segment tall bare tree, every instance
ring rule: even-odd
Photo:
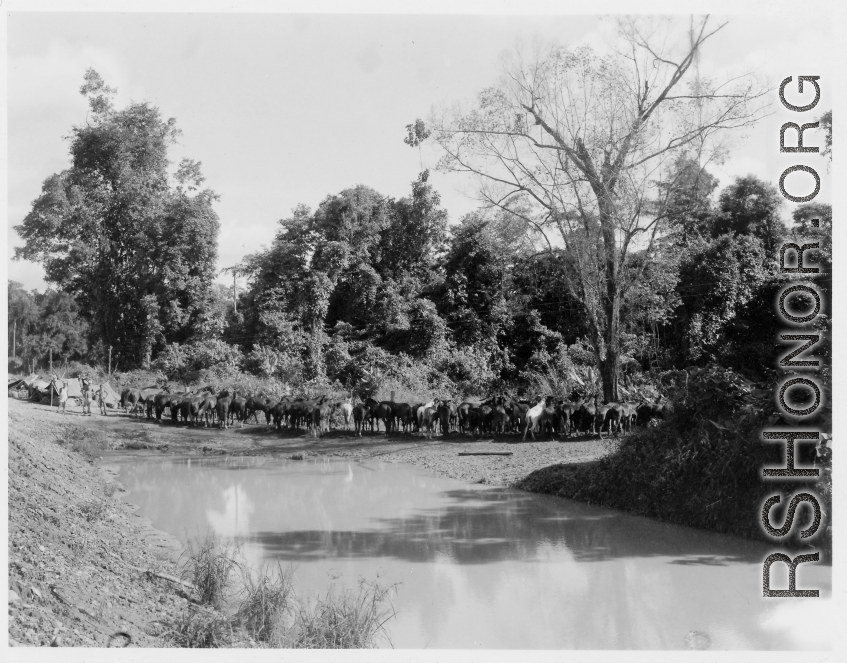
[[[765,115],[767,87],[752,74],[741,74],[717,82],[699,74],[699,55],[704,44],[725,26],[706,17],[685,19],[624,18],[616,23],[616,41],[604,53],[587,46],[518,48],[504,58],[503,74],[497,84],[481,92],[474,107],[446,109],[433,114],[427,126],[409,125],[423,140],[429,131],[443,151],[440,169],[476,174],[482,201],[521,216],[547,251],[559,248],[566,263],[566,287],[584,306],[606,401],[618,400],[618,369],[621,352],[621,308],[628,291],[643,277],[645,261],[639,269],[629,268],[628,255],[636,249],[651,255],[662,232],[668,205],[677,189],[674,165],[683,154],[703,165],[724,156],[729,148],[727,132],[749,126]]]

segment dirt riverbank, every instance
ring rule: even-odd
[[[120,500],[120,491],[109,476],[79,453],[60,443],[65,425],[70,419],[9,398],[9,637],[11,646],[158,646],[162,622],[169,622],[189,603],[182,587],[155,574],[177,575],[175,560],[180,550],[169,537],[164,537]]]
[[[369,433],[356,438],[351,431],[335,430],[318,438],[304,431],[277,431],[268,425],[252,423],[225,429],[194,427],[133,417],[110,410],[108,416],[82,417],[78,409],[72,409],[63,417],[47,406],[9,400],[10,404],[22,409],[32,417],[73,425],[84,426],[98,431],[133,448],[156,450],[177,454],[280,455],[284,457],[306,455],[352,458],[378,457],[388,462],[406,462],[424,467],[438,474],[471,482],[482,482],[494,485],[509,485],[536,470],[553,464],[591,461],[603,456],[613,448],[613,441],[584,436],[552,441],[548,439],[522,442],[518,434],[474,439],[467,435],[452,434],[445,438],[439,435],[429,439],[420,434],[401,434]],[[510,455],[459,455],[459,454],[512,454]]]
[[[154,529],[121,499],[121,486],[94,458],[85,459],[87,434],[113,448],[133,449],[152,454],[184,454],[278,455],[282,457],[378,458],[391,462],[408,462],[445,476],[476,483],[510,485],[537,469],[559,463],[576,463],[594,460],[611,451],[613,442],[591,439],[521,442],[519,435],[474,440],[467,436],[436,436],[367,434],[360,439],[341,429],[317,438],[294,432],[278,432],[261,423],[223,430],[196,428],[133,418],[121,413],[83,417],[77,407],[60,416],[54,408],[9,398],[9,520],[10,644],[29,646],[142,646],[162,646],[161,633],[188,605],[190,596],[182,585],[166,578],[179,576],[177,540]]]

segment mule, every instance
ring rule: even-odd
[[[218,429],[224,429],[228,428],[228,421],[229,409],[233,398],[237,396],[236,392],[230,394],[228,390],[223,390],[218,394],[214,408],[218,418]]]

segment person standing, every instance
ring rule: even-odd
[[[82,412],[84,417],[86,414],[91,417],[91,395],[90,384],[86,378],[81,378]]]
[[[59,403],[57,411],[65,414],[68,390],[66,384],[62,383],[59,389],[58,396],[59,394]]]
[[[104,399],[105,393],[103,384],[100,384],[98,389],[96,393],[101,415],[107,416],[106,404]]]

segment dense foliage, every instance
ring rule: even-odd
[[[657,241],[668,232],[668,221],[690,195],[683,192],[692,180],[690,170],[677,167],[683,162],[719,160],[726,151],[725,132],[751,126],[764,116],[768,87],[751,72],[737,72],[721,80],[701,76],[696,65],[702,50],[724,25],[708,16],[683,20],[668,18],[659,22],[648,17],[620,17],[605,49],[583,44],[545,48],[520,46],[502,59],[503,74],[496,83],[480,91],[473,105],[456,104],[432,115],[428,127],[417,123],[407,126],[412,146],[431,133],[442,154],[440,169],[473,175],[478,181],[479,196],[490,205],[518,214],[540,234],[550,254],[556,244],[565,248],[558,254],[564,268],[560,285],[580,305],[586,337],[594,353],[605,401],[619,401],[620,364],[627,360],[626,309],[631,290],[647,283],[645,269],[630,264],[632,252],[652,253]],[[741,226],[742,216],[737,209],[731,217]]]
[[[9,281],[8,286],[9,312],[9,347],[13,352],[12,356],[20,358],[19,364],[9,367],[14,371],[29,370],[34,362],[48,356],[51,350],[56,363],[86,358],[90,352],[88,343],[89,327],[79,314],[79,306],[71,295],[53,290],[42,293],[25,291],[18,282]]]
[[[231,288],[210,286],[193,334],[171,335],[155,352],[152,367],[183,383],[240,371],[291,386],[334,383],[368,394],[387,380],[415,393],[481,394],[504,387],[522,393],[550,392],[567,397],[575,390],[599,390],[596,356],[589,341],[584,308],[562,285],[567,268],[562,249],[538,252],[523,219],[501,210],[479,209],[449,226],[437,193],[422,172],[407,197],[396,200],[361,185],[327,197],[314,212],[302,205],[280,222],[271,247],[246,257],[241,268],[248,281],[234,311]],[[831,207],[816,203],[796,207],[790,232],[784,225],[770,185],[748,175],[719,191],[707,171],[689,172],[690,191],[678,194],[668,232],[650,253],[632,252],[624,269],[644,271],[644,280],[629,291],[622,310],[621,386],[625,394],[636,392],[652,372],[718,362],[759,381],[775,377],[775,358],[785,348],[777,341],[778,321],[773,309],[776,294],[786,279],[778,273],[776,255],[766,250],[770,230],[820,243],[820,252],[807,252],[806,261],[822,267],[818,283],[826,297],[820,328],[829,330],[829,293],[831,289]],[[49,346],[60,359],[86,359],[104,364],[104,345],[73,296],[57,292],[35,296],[10,283],[10,340],[15,326],[19,356],[44,359]],[[756,214],[743,202],[756,199]],[[680,162],[679,169],[691,171],[691,162]]]
[[[148,363],[154,351],[171,341],[182,342],[208,333],[207,314],[217,254],[218,217],[211,207],[216,195],[209,190],[197,190],[203,180],[198,163],[183,159],[172,183],[168,171],[168,149],[180,135],[174,119],[163,120],[158,109],[148,103],[134,103],[119,111],[112,104],[113,92],[95,71],[89,69],[80,92],[89,99],[90,113],[85,125],[74,127],[68,137],[71,167],[47,178],[23,223],[15,228],[26,243],[16,250],[16,257],[42,262],[48,281],[73,296],[94,337],[104,346],[113,346],[116,360],[128,365]]]
[[[416,394],[483,395],[504,388],[519,394],[605,392],[604,355],[598,348],[596,304],[573,284],[588,277],[573,270],[589,251],[599,260],[604,250],[596,223],[582,232],[589,244],[549,243],[525,204],[487,205],[451,223],[425,170],[412,182],[408,195],[394,199],[361,184],[326,197],[314,211],[301,204],[279,222],[271,246],[246,257],[237,268],[247,284],[233,303],[231,290],[213,283],[218,225],[212,191],[199,189],[203,180],[198,163],[186,159],[169,175],[168,149],[178,135],[174,119],[164,121],[155,107],[141,102],[116,111],[110,88],[90,69],[81,92],[89,98],[90,120],[69,135],[71,167],[49,178],[19,230],[25,242],[16,255],[41,261],[58,290],[31,294],[9,283],[9,335],[17,356],[44,365],[51,347],[57,360],[78,360],[106,366],[109,346],[121,371],[146,366],[171,379],[187,382],[244,374],[294,387],[331,384],[370,395],[387,383]],[[756,380],[770,381],[781,349],[772,303],[785,278],[776,267],[779,240],[791,236],[821,244],[805,257],[822,268],[818,281],[826,301],[818,327],[829,331],[832,214],[829,205],[812,203],[796,207],[789,227],[777,188],[749,174],[721,187],[693,151],[676,154],[655,186],[663,228],[648,242],[632,241],[618,263],[616,379],[623,397],[634,396],[660,371],[719,363]],[[422,123],[409,126],[409,145],[426,140],[428,128]],[[593,289],[604,289],[599,271]]]
[[[780,492],[783,506],[774,509],[771,520],[778,523],[785,505],[799,488],[796,481],[762,481],[760,468],[783,466],[784,452],[779,445],[762,443],[760,435],[763,428],[784,425],[775,406],[772,391],[755,384],[733,371],[713,365],[663,375],[671,396],[672,410],[666,422],[622,440],[617,451],[595,462],[547,467],[524,478],[519,487],[625,510],[691,526],[755,538],[764,537],[763,529],[752,515],[759,512],[766,497]],[[821,476],[805,485],[820,497],[825,522],[831,522],[832,480],[828,434],[823,436],[819,447],[809,444],[798,445],[797,467],[819,467]],[[831,535],[823,526],[812,539],[800,541],[797,526],[788,543],[792,545],[820,544],[831,550]],[[809,512],[797,513],[801,523],[809,522]]]

